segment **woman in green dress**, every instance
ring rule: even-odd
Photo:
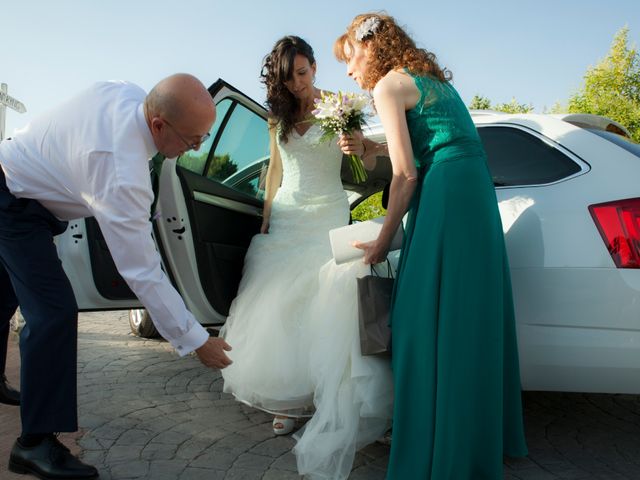
[[[394,480],[423,479],[446,480],[502,479],[503,455],[524,457],[527,453],[523,429],[520,380],[510,276],[497,202],[483,147],[467,109],[450,82],[450,72],[439,67],[434,54],[418,48],[392,17],[371,12],[356,17],[333,47],[337,58],[347,64],[347,73],[363,88],[372,91],[376,109],[385,131],[393,173],[386,219],[378,239],[358,246],[365,250],[365,263],[377,263],[385,260],[393,234],[408,210],[405,239],[397,276],[391,318],[395,398],[392,443],[387,479]],[[367,151],[382,148],[366,140]]]

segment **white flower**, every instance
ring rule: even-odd
[[[355,38],[358,42],[362,42],[366,38],[376,33],[380,25],[380,21],[378,17],[374,17],[372,16],[363,21],[355,30]]]

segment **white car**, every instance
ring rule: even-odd
[[[523,389],[640,394],[640,146],[622,135],[625,128],[603,117],[574,115],[512,115],[475,111],[473,117],[486,149],[498,199],[510,261],[517,323]],[[265,109],[220,79],[209,89],[217,104],[218,115],[209,140],[199,150],[165,162],[160,177],[159,204],[161,215],[154,224],[156,242],[166,271],[193,314],[202,324],[223,324],[240,279],[244,255],[252,236],[260,230],[262,203],[261,182],[268,162],[269,144]],[[156,333],[149,318],[117,272],[94,219],[72,221],[66,233],[57,238],[58,249],[74,289],[80,310],[131,309],[131,328],[142,337]],[[392,175],[388,159],[381,158],[365,185],[353,185],[346,161],[343,165],[343,181],[354,206],[370,195],[383,189]],[[379,127],[369,133],[373,139],[385,139]]]

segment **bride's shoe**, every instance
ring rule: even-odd
[[[276,416],[273,420],[272,427],[273,425],[273,430],[275,435],[286,435],[292,432],[294,428],[295,424],[295,419],[291,417],[280,417]]]

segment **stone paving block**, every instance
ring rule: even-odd
[[[190,466],[198,468],[203,468],[217,470],[229,470],[237,457],[237,455],[225,450],[222,450],[214,447],[210,447],[200,454],[200,455],[190,462]]]
[[[265,472],[261,480],[300,480],[302,477],[295,473],[291,471],[274,469],[270,469]]]
[[[110,466],[110,472],[114,480],[135,479],[146,476],[149,470],[149,462],[138,460],[133,461],[129,461],[122,463],[115,463],[109,462]]]
[[[518,480],[558,480],[558,477],[544,470],[534,467],[534,468],[518,470],[517,472],[509,472],[510,477],[514,478]]]
[[[187,467],[182,473],[178,480],[224,480],[226,474],[226,470],[221,471],[217,470],[189,467]]]
[[[383,469],[386,472],[389,460],[389,455],[387,452],[387,454],[374,459],[371,461],[370,465]]]
[[[116,441],[115,444],[119,446],[135,445],[142,446],[147,444],[153,437],[153,433],[147,430],[133,429],[125,431]]]
[[[148,478],[151,480],[177,480],[183,473],[187,466],[187,462],[176,460],[156,460],[150,463]]]
[[[284,471],[297,472],[297,467],[296,458],[294,454],[290,452],[287,452],[274,461],[270,468],[280,471]]]
[[[207,441],[203,439],[197,438],[193,438],[189,440],[178,446],[176,453],[176,457],[181,459],[190,460],[199,457],[204,451],[213,446],[212,441]]]
[[[106,460],[105,460],[107,464],[112,464],[120,462],[136,461],[140,459],[140,455],[143,447],[141,446],[112,446],[108,451],[106,455]]]
[[[254,469],[259,470],[263,472],[268,469],[274,460],[272,457],[265,456],[252,453],[244,453],[239,455],[235,461],[232,466],[233,469]]]
[[[84,450],[80,456],[82,461],[91,465],[101,465],[105,463],[106,457],[106,452],[102,450]]]
[[[257,442],[248,438],[248,437],[235,433],[230,433],[216,442],[214,446],[218,449],[227,451],[238,455],[247,451],[254,447]]]
[[[153,437],[151,441],[154,443],[177,445],[181,444],[186,441],[193,437],[189,434],[172,430],[168,430],[170,431],[165,431]]]
[[[154,461],[159,460],[171,460],[175,458],[178,446],[176,445],[161,444],[155,443],[151,443],[146,445],[145,445],[140,454],[140,458],[144,460]]]
[[[349,477],[349,480],[385,480],[386,475],[386,471],[382,469],[375,467],[371,465],[366,465],[359,468],[354,469]]]
[[[286,437],[276,437],[261,442],[251,449],[250,452],[254,454],[276,458],[281,456],[287,452],[289,452],[293,446],[294,441]]]
[[[226,480],[261,480],[264,472],[262,470],[258,470],[242,468],[231,468],[226,474],[224,478]]]

